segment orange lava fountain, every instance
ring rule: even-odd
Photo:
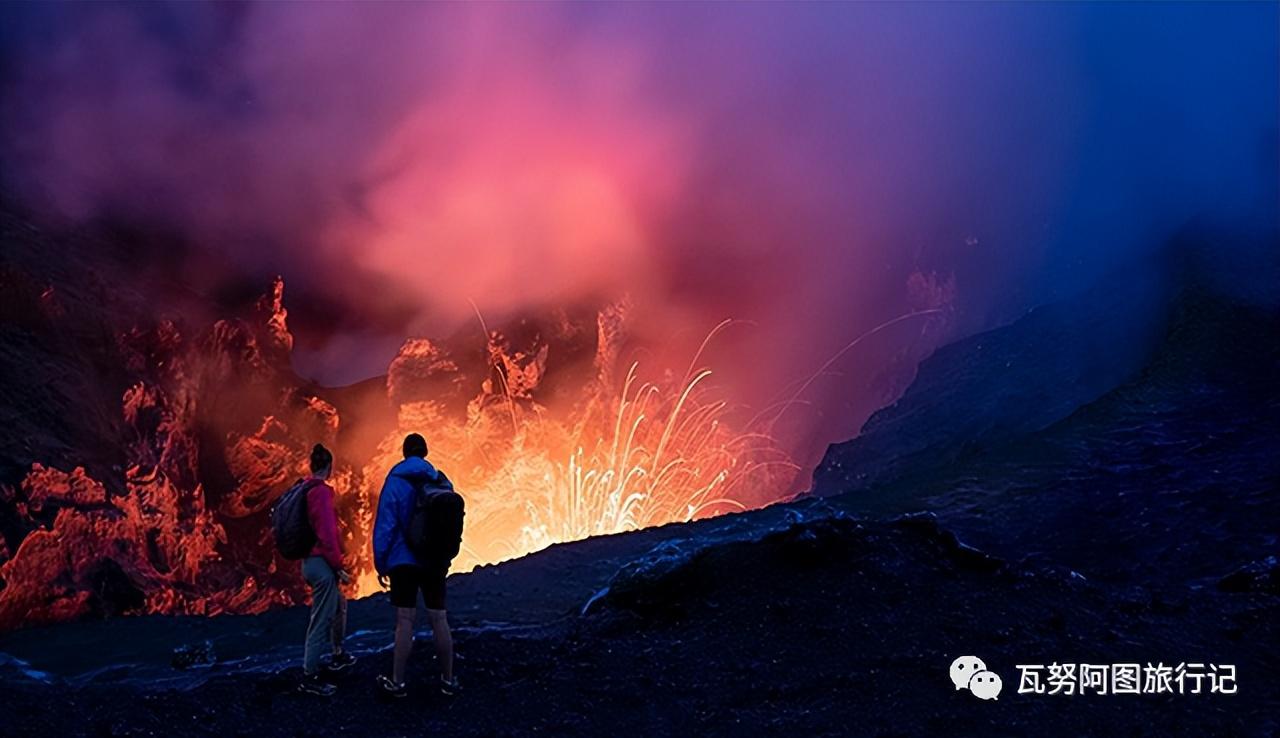
[[[513,558],[562,542],[761,507],[790,497],[799,470],[770,430],[818,377],[866,338],[907,320],[942,313],[936,306],[892,319],[848,343],[782,402],[765,406],[754,418],[726,400],[700,359],[727,321],[710,331],[683,374],[665,371],[650,379],[645,366],[621,355],[637,347],[627,339],[629,305],[625,301],[592,313],[557,311],[548,317],[511,322],[512,339],[483,325],[487,351],[409,338],[389,366],[385,383],[327,390],[299,380],[289,364],[293,341],[286,324],[282,279],[244,314],[185,332],[172,320],[136,326],[116,335],[129,380],[121,400],[122,426],[97,429],[105,449],[123,449],[127,471],[117,478],[79,466],[66,470],[35,462],[18,488],[0,487],[0,503],[30,531],[16,548],[0,547],[0,630],[92,616],[149,612],[197,615],[251,613],[306,600],[297,562],[282,560],[272,543],[266,511],[287,487],[306,472],[306,449],[320,440],[338,452],[334,478],[345,553],[358,582],[349,595],[377,591],[369,539],[383,479],[399,460],[403,435],[421,431],[431,446],[430,460],[447,472],[468,502],[467,524],[455,572]]]
[[[539,373],[537,361],[521,366],[522,356],[507,356],[490,333],[490,353],[498,382],[486,382],[486,392],[471,402],[464,419],[451,418],[431,400],[401,404],[396,430],[385,438],[363,475],[367,499],[375,500],[386,472],[400,459],[400,442],[406,432],[421,431],[432,447],[429,459],[448,473],[467,500],[468,514],[462,552],[453,567],[456,572],[515,557],[558,543],[758,507],[785,497],[798,469],[772,437],[764,433],[733,429],[728,419],[730,407],[710,383],[711,370],[697,367],[701,349],[681,381],[641,381],[639,362],[631,362],[621,383],[612,381],[617,354],[608,329],[610,314],[602,313],[594,373],[579,402],[567,413],[554,413],[530,400],[528,389]],[[359,578],[359,594],[377,591],[376,576],[366,571]],[[367,512],[360,524],[367,531],[371,525]],[[707,341],[728,324],[727,320],[710,333]]]

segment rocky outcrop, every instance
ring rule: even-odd
[[[78,468],[69,473],[37,467],[23,484],[25,504],[37,519],[53,505],[58,509],[50,525],[40,527],[25,538],[12,559],[0,567],[0,577],[7,583],[0,595],[0,628],[131,611],[186,611],[203,609],[176,605],[162,592],[173,591],[198,592],[206,565],[215,560],[218,546],[225,542],[225,531],[204,506],[202,490],[179,490],[163,473],[133,467],[127,471],[127,491],[122,495],[112,495]]]
[[[293,337],[287,326],[288,311],[284,306],[284,279],[278,275],[273,282],[270,291],[259,299],[255,305],[258,320],[254,323],[259,326],[259,341],[263,351],[278,363],[287,362],[293,348]]]
[[[813,493],[823,495],[862,491],[905,477],[944,467],[969,454],[1049,426],[1136,376],[1150,357],[1164,329],[1169,310],[1170,287],[1160,270],[1140,270],[1137,274],[1119,273],[1109,282],[1075,298],[1036,308],[1012,324],[947,344],[919,363],[915,378],[896,401],[871,415],[856,438],[830,445],[813,476]],[[909,285],[914,306],[930,310],[950,299],[955,285],[933,276],[914,275]]]
[[[237,485],[222,501],[219,511],[228,517],[241,518],[257,513],[275,499],[274,494],[306,471],[297,452],[291,445],[286,426],[270,415],[253,435],[229,434],[224,454],[228,468]]]
[[[427,338],[413,338],[406,340],[388,367],[386,386],[388,397],[396,405],[428,400],[437,402],[461,396],[463,378],[456,363],[445,348]]]
[[[265,516],[270,503],[305,470],[306,452],[314,442],[336,443],[341,418],[338,409],[300,381],[288,364],[293,340],[288,331],[283,281],[278,278],[245,315],[222,318],[200,331],[168,317],[150,322],[141,319],[117,333],[114,346],[130,379],[117,402],[122,438],[97,438],[97,443],[121,448],[124,463],[111,475],[96,476],[79,466],[66,470],[36,462],[7,498],[19,542],[0,567],[0,630],[88,616],[130,612],[208,613],[251,612],[300,599],[303,588],[294,567],[282,567],[270,543]],[[356,516],[369,505],[347,500],[345,506]],[[344,467],[350,489],[359,486]]]
[[[45,467],[37,462],[22,485],[24,493],[24,502],[20,503],[20,509],[30,515],[38,515],[46,512],[46,508],[52,508],[54,512],[61,507],[91,507],[108,504],[107,494],[102,485],[88,476],[82,467],[78,467],[69,474]]]

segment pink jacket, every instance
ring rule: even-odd
[[[344,568],[338,532],[337,516],[334,504],[335,491],[326,483],[322,482],[310,488],[307,494],[307,505],[309,521],[317,537],[317,541],[312,550],[310,555],[323,557],[336,572]]]

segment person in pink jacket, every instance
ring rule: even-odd
[[[332,472],[333,454],[321,444],[315,444],[310,457],[311,476],[306,480],[308,519],[317,539],[309,556],[302,562],[302,573],[311,590],[312,602],[304,649],[304,674],[300,691],[327,697],[336,691],[336,687],[320,677],[321,653],[326,646],[332,647],[332,656],[324,666],[325,671],[334,673],[354,665],[355,659],[343,646],[346,627],[346,603],[338,583],[349,584],[352,578],[345,569],[338,532],[337,516],[334,504],[335,492],[327,482]]]

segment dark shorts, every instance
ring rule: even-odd
[[[404,565],[395,567],[390,571],[390,600],[392,605],[398,608],[416,608],[417,592],[421,590],[426,609],[445,610],[445,582],[449,567],[423,567]]]

